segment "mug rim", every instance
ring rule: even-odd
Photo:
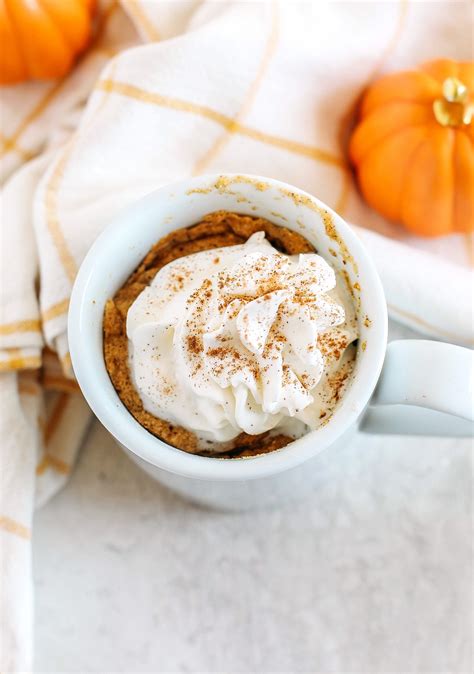
[[[72,290],[68,318],[68,330],[69,348],[75,376],[84,396],[95,415],[120,444],[140,459],[166,471],[195,479],[224,481],[245,480],[268,476],[290,469],[311,458],[331,445],[355,423],[365,409],[376,386],[384,360],[387,342],[387,306],[381,282],[373,260],[351,227],[334,211],[316,197],[291,185],[274,179],[250,174],[219,173],[204,175],[167,184],[141,198],[116,216],[92,244],[81,265]],[[340,236],[359,267],[363,268],[370,287],[364,291],[370,295],[377,317],[377,342],[371,345],[371,357],[358,364],[358,372],[327,424],[293,441],[281,449],[257,456],[228,459],[195,455],[173,447],[152,434],[139,424],[120,400],[108,377],[102,353],[100,364],[90,350],[82,347],[91,337],[91,302],[95,302],[90,296],[91,280],[103,272],[111,241],[120,239],[120,233],[125,231],[133,218],[156,205],[159,200],[177,194],[188,194],[190,190],[202,190],[221,179],[258,184],[264,183],[283,192],[288,191],[328,212]],[[107,376],[109,392],[105,392],[103,375],[104,369]]]

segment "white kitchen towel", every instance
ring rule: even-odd
[[[382,72],[412,66],[422,60],[440,57],[472,59],[470,2],[458,2],[230,2],[103,0],[99,7],[94,42],[69,77],[55,83],[29,83],[3,89],[1,125],[3,190],[0,295],[0,385],[2,395],[0,525],[1,549],[0,670],[25,671],[31,667],[32,601],[30,567],[30,541],[33,503],[42,503],[67,480],[90,416],[73,380],[67,344],[66,319],[70,292],[78,268],[91,243],[113,217],[129,203],[164,183],[203,172],[246,172],[280,179],[312,192],[357,226],[381,273],[392,316],[429,335],[466,344],[472,343],[471,276],[467,237],[455,236],[435,241],[417,240],[373,213],[360,198],[347,165],[344,149],[356,102],[366,85]]]

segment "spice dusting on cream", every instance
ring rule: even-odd
[[[264,232],[256,232],[243,244],[201,251],[175,260],[160,269],[153,280],[138,296],[128,310],[127,321],[130,369],[134,385],[147,412],[193,432],[202,443],[219,445],[231,441],[242,433],[256,435],[270,431],[295,437],[326,423],[343,393],[352,371],[355,355],[354,341],[358,336],[352,298],[326,261],[315,253],[289,255],[279,252],[266,240]]]

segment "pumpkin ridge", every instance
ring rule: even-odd
[[[411,171],[407,171],[402,181],[399,197],[400,208],[399,213],[399,219],[403,220],[404,199],[403,196],[406,190],[407,182],[411,175]],[[424,137],[414,149],[410,155],[408,162],[409,165],[413,165],[415,163],[416,157],[423,147],[429,140],[427,137]]]
[[[47,7],[43,3],[41,0],[36,0],[39,6],[51,23],[60,39],[61,39],[68,50],[74,50],[74,45],[68,41],[64,32],[58,24],[53,15],[49,12]]]
[[[470,143],[473,150],[474,152],[474,139],[467,129],[460,128],[462,129],[457,129],[458,133],[463,133],[468,139]]]
[[[26,54],[26,48],[24,36],[22,31],[20,27],[21,23],[16,15],[18,8],[13,11],[10,4],[11,0],[6,0],[6,6],[8,7],[8,11],[20,49],[23,60],[24,58],[25,67],[25,71],[30,79],[32,76],[31,65],[28,58]],[[14,2],[15,5],[18,4]]]
[[[10,5],[10,11],[18,31],[18,40],[25,58],[27,75],[32,79],[39,79],[39,73],[43,67],[42,56],[44,52],[48,57],[48,65],[57,57],[57,44],[64,50],[64,44],[57,40],[56,29],[52,27],[41,6],[36,2],[25,2],[25,0],[13,0]],[[46,36],[49,40],[46,50],[44,49]]]
[[[361,123],[368,119],[372,116],[376,114],[380,114],[382,108],[386,109],[393,105],[413,105],[425,109],[426,105],[424,102],[412,99],[401,99],[397,98],[384,103],[374,108],[370,111],[359,117],[358,123]]]
[[[456,145],[456,134],[454,129],[448,129],[451,146],[450,156],[451,172],[451,188],[450,192],[451,204],[451,228],[453,231],[457,231],[456,222],[457,224],[456,215],[456,197],[455,193],[456,187],[456,163],[455,159]]]
[[[68,0],[67,11],[60,10],[58,14],[56,7],[57,7],[56,0],[37,0],[40,4],[46,14],[61,33],[65,42],[68,46],[73,55],[74,60],[79,56],[90,39],[91,29],[91,20],[90,9],[88,9],[84,0]],[[58,6],[64,8],[64,4]],[[71,23],[73,27],[71,30]]]
[[[402,71],[398,73],[393,73],[381,78],[377,81],[365,91],[360,105],[361,117],[363,118],[368,114],[393,102],[419,102],[423,104],[433,100],[440,93],[441,89],[440,83],[429,74],[420,70],[413,71]],[[399,81],[403,77],[408,79],[408,87],[409,93],[405,91],[405,97],[401,92],[401,85]],[[405,98],[408,94],[412,98]],[[415,76],[415,81],[411,76]],[[394,88],[398,84],[398,89]]]
[[[456,155],[460,149],[458,145],[463,138],[467,138],[472,152],[473,148],[474,150],[472,140],[469,134],[455,133],[454,138],[452,154],[453,167],[454,185],[463,184],[463,179],[462,174],[459,176],[459,166]],[[464,209],[458,207],[459,192],[453,190],[453,231],[461,233],[467,233],[468,230],[462,225],[462,211]],[[469,203],[469,193],[466,198],[467,203]],[[458,210],[461,211],[460,217],[458,219]],[[470,217],[474,217],[474,212],[472,212]]]
[[[428,125],[425,123],[421,123],[419,124],[407,125],[387,134],[374,143],[367,151],[362,157],[361,162],[365,161],[365,159],[369,157],[373,150],[380,147],[380,145],[400,134],[412,129],[420,127],[424,127]],[[424,142],[424,138],[422,142]]]
[[[421,145],[411,162],[410,178],[404,191],[402,206],[402,219],[407,229],[415,234],[429,237],[442,236],[453,232],[452,222],[451,193],[453,187],[450,160],[450,149],[448,145],[450,136],[446,133],[446,129],[436,126]]]
[[[411,98],[394,98],[389,100],[390,102],[385,101],[376,106],[370,111],[365,113],[365,115],[361,118],[362,120],[375,112],[381,108],[384,108],[389,105],[396,104],[415,104],[421,106],[426,106],[426,102]]]
[[[416,150],[420,142],[428,136],[426,126],[407,130],[377,147],[358,167],[358,180],[363,194],[368,203],[390,221],[397,222],[400,217],[400,193],[403,188],[403,182],[409,171],[411,154]],[[387,155],[393,159],[387,167],[386,160]]]
[[[16,44],[17,44],[19,57],[21,61],[23,67],[23,71],[29,74],[29,71],[27,63],[24,57],[23,50],[22,41],[19,35],[15,22],[12,18],[11,10],[10,9],[8,0],[5,0],[4,5],[6,13],[8,17],[9,22],[11,26],[13,35],[14,35]]]
[[[390,138],[399,131],[404,129],[413,128],[429,124],[431,120],[427,114],[426,104],[415,102],[395,102],[386,104],[385,109],[374,109],[369,113],[362,117],[354,131],[350,140],[348,149],[351,162],[357,166],[362,162],[372,149],[378,147],[380,143]],[[390,116],[396,120],[397,125],[391,128],[387,128],[383,135],[379,135],[375,131],[380,122],[378,121]],[[405,112],[410,112],[408,120],[404,116]],[[416,119],[421,111],[423,119]],[[367,137],[371,138],[371,143],[367,142]],[[375,127],[370,131],[371,125]],[[402,111],[400,108],[406,108]],[[412,108],[411,112],[408,108]]]

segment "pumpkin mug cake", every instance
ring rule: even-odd
[[[357,325],[353,300],[344,282],[301,234],[263,219],[224,211],[212,212],[194,225],[176,230],[158,241],[105,307],[103,324],[105,361],[108,374],[123,404],[142,426],[168,444],[190,453],[223,458],[237,458],[261,454],[279,449],[296,438],[327,423],[351,379],[356,355]]]

